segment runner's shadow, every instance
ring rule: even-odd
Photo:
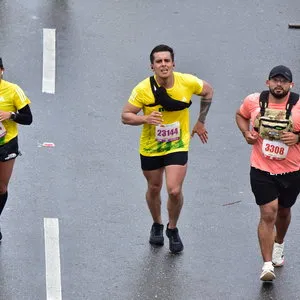
[[[263,282],[261,286],[261,287],[258,298],[256,299],[276,299],[275,290],[273,282]]]
[[[169,252],[165,245],[164,247],[157,247],[149,246],[149,251],[146,252],[144,258],[137,270],[135,284],[133,291],[132,299],[141,299],[145,300],[150,299],[161,299],[168,300],[181,299],[180,295],[183,288],[181,285],[183,284],[179,270],[181,265],[182,255],[174,255]]]

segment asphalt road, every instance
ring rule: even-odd
[[[62,300],[120,300],[135,299],[187,300],[226,299],[235,300],[300,299],[299,275],[300,219],[299,203],[295,205],[290,229],[286,239],[286,266],[276,271],[277,279],[273,284],[262,284],[259,279],[262,264],[256,234],[258,211],[249,187],[249,149],[235,125],[234,114],[242,99],[250,93],[263,90],[270,68],[282,63],[292,68],[295,84],[295,91],[299,93],[300,73],[299,61],[300,45],[300,30],[288,29],[288,23],[300,22],[300,7],[298,1],[202,1],[190,0],[184,1],[50,0],[0,0],[0,54],[6,67],[5,78],[20,85],[31,99],[34,122],[30,127],[20,126],[19,142],[23,155],[17,159],[9,190],[9,200],[0,221],[4,239],[0,246],[0,300],[41,300],[46,299],[45,253],[43,218],[55,218],[59,219]],[[203,146],[195,137],[191,143],[188,174],[184,185],[185,203],[178,226],[185,246],[182,255],[170,255],[167,244],[158,250],[148,244],[151,221],[144,198],[146,183],[141,173],[138,152],[138,140],[141,128],[122,125],[120,119],[121,110],[135,84],[151,74],[149,66],[149,52],[159,43],[167,43],[175,49],[176,70],[194,74],[211,83],[215,90],[214,102],[209,113],[207,124],[209,143]],[[42,93],[43,28],[56,28],[56,94]],[[192,127],[199,110],[199,101],[195,96],[191,110]],[[44,141],[56,143],[54,148],[37,147]],[[166,223],[166,193],[163,192],[163,216]]]

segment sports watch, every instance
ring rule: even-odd
[[[14,112],[10,112],[10,115],[11,113],[10,119],[14,121],[16,118],[16,113]]]

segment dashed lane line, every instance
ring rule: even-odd
[[[61,281],[60,251],[59,240],[59,224],[58,219],[54,218],[44,218],[44,229],[45,251],[46,275],[46,284],[47,300],[62,300]]]
[[[45,93],[49,93],[54,94],[55,92],[55,86],[56,64],[56,29],[48,29],[44,28],[43,31],[43,71],[42,88],[42,92]]]

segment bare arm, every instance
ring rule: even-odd
[[[211,105],[213,94],[213,89],[211,85],[205,81],[203,81],[203,89],[201,93],[200,94],[201,98],[200,107],[200,112],[199,116],[198,121],[204,124],[205,122],[206,117],[208,113],[209,109]]]
[[[136,115],[141,111],[141,109],[127,102],[123,108],[121,118],[123,124],[134,125],[140,125],[145,123],[145,116]]]
[[[162,123],[163,122],[161,113],[157,111],[152,112],[150,115],[138,115],[138,114],[141,110],[141,109],[127,102],[124,107],[122,113],[121,117],[122,121],[123,124],[139,126],[138,125],[146,124],[157,125]]]
[[[299,144],[300,142],[300,134],[295,133],[291,132],[283,132],[281,138],[281,139],[286,145],[291,146],[297,144]]]
[[[240,112],[239,108],[236,113],[236,122],[239,128],[248,144],[253,144],[257,141],[258,135],[258,133],[254,131],[250,131],[250,120],[245,118]]]
[[[200,107],[200,111],[198,119],[192,131],[192,135],[191,136],[193,137],[195,133],[198,135],[202,142],[203,143],[207,143],[208,139],[208,133],[205,127],[205,120],[209,110],[212,101],[213,93],[213,89],[210,84],[209,84],[205,81],[203,81],[203,88],[201,93],[200,94],[201,98]]]

